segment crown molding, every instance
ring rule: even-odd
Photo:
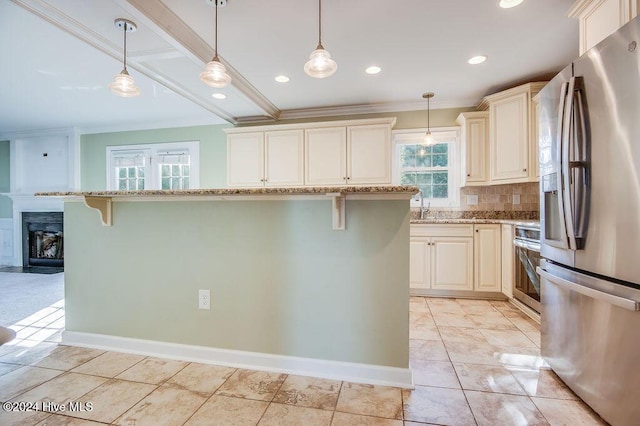
[[[279,117],[280,120],[291,119],[300,119],[349,115],[381,113],[426,110],[427,106],[426,101],[413,101],[411,102],[380,103],[314,108],[283,110]],[[475,99],[465,99],[456,101],[431,102],[431,109],[461,108],[470,107],[475,107],[479,101]]]

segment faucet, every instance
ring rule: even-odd
[[[422,190],[420,190],[418,194],[420,198],[420,220],[424,220],[425,213],[429,212],[430,207],[430,203],[429,201],[425,210],[424,203],[424,196]]]

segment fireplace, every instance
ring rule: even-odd
[[[23,267],[30,267],[37,266],[44,267],[62,267],[64,264],[64,247],[63,212],[22,212],[22,235]]]

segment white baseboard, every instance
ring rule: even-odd
[[[392,386],[410,389],[414,388],[412,372],[409,368],[388,367],[375,365],[305,358],[216,348],[146,340],[115,336],[69,331],[63,331],[62,345],[76,346],[187,361],[256,370],[322,378],[386,386]]]

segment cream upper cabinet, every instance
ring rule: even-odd
[[[479,107],[489,111],[489,181],[494,184],[538,181],[538,170],[537,111],[536,105],[531,100],[545,85],[546,81],[526,84],[498,93],[485,97]]]
[[[516,179],[526,179],[528,175],[529,157],[528,137],[527,130],[529,126],[528,117],[528,98],[526,93],[521,93],[501,100],[497,100],[490,105],[490,129],[491,127],[490,142],[491,169],[490,170],[491,180]]]
[[[364,125],[324,128],[310,128],[305,131],[306,150],[305,165],[305,180],[307,185],[382,185],[391,183],[391,124],[368,124]]]
[[[264,186],[264,132],[247,132],[249,133],[231,134],[227,136],[227,177],[229,186],[251,187]]]
[[[305,183],[312,186],[325,185],[342,185],[346,184],[347,172],[347,150],[346,127],[327,127],[325,128],[313,128],[305,130]]]
[[[488,178],[487,168],[489,133],[489,112],[483,111],[461,113],[457,118],[457,122],[461,128],[461,136],[462,142],[461,147],[462,173],[461,186],[476,185],[486,185]]]
[[[483,291],[502,292],[501,284],[502,280],[501,255],[502,251],[501,228],[499,224],[478,224],[474,226],[474,263],[475,267],[474,272],[474,289],[477,291]]]
[[[236,187],[276,186],[300,186],[304,184],[303,175],[303,130],[284,130],[282,131],[252,132],[228,134],[227,141],[228,185]]]
[[[640,9],[640,0],[577,0],[567,14],[570,16],[579,20],[579,51],[580,55],[592,47],[617,30],[632,19],[637,16]]]
[[[304,132],[298,129],[296,130],[270,131],[265,133],[265,173],[264,177],[266,186],[300,186],[304,184],[304,157],[303,153],[304,147]]]
[[[391,130],[397,120],[393,117],[384,118],[262,126],[224,129],[227,135],[227,182],[229,187],[253,187],[373,185],[384,185],[391,184]]]
[[[391,126],[385,124],[381,125],[371,125],[347,126],[347,183],[351,185],[384,184],[391,184]]]

